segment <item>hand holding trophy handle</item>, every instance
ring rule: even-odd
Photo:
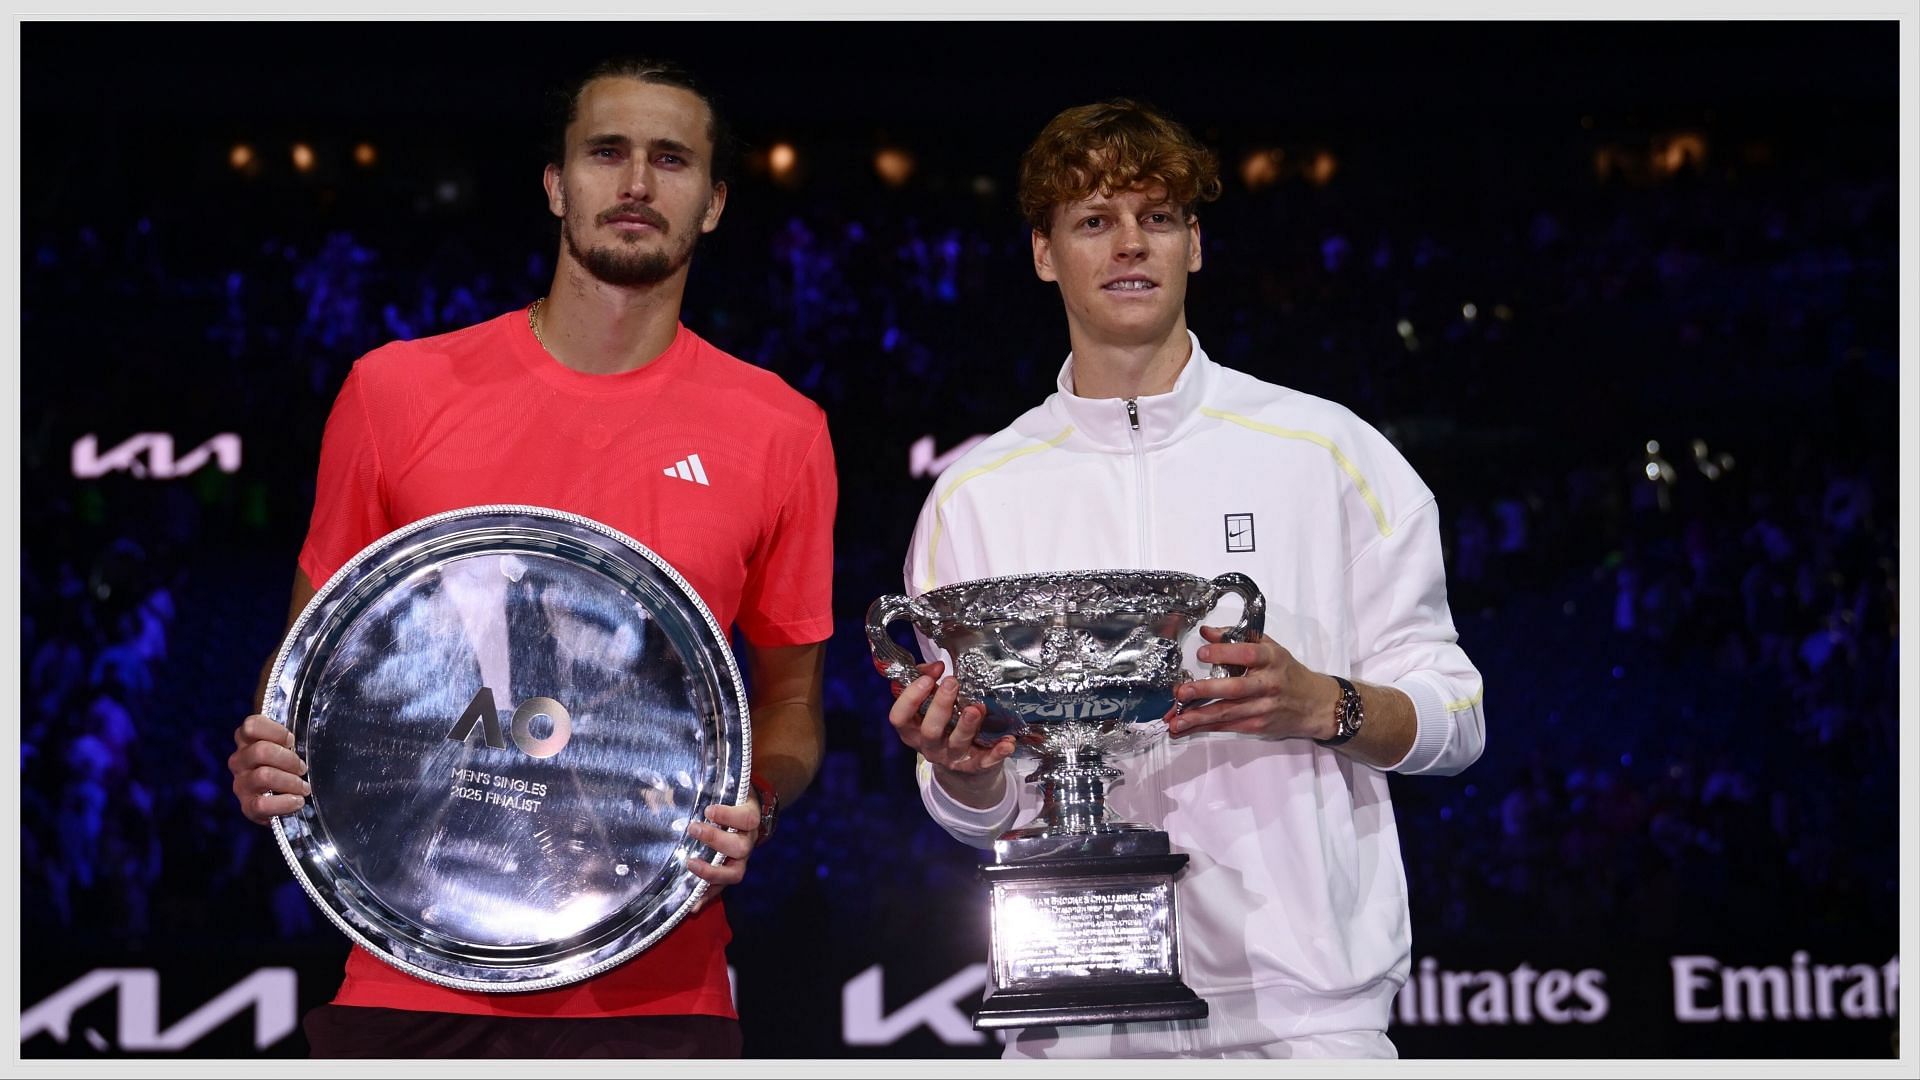
[[[1264,596],[1251,578],[1241,573],[1228,572],[1211,579],[1211,584],[1221,593],[1232,592],[1241,596],[1244,601],[1242,616],[1238,623],[1223,634],[1222,641],[1236,643],[1245,642],[1262,634],[1264,630],[1265,610]],[[1223,674],[1238,678],[1246,673],[1244,665],[1224,665],[1214,665],[1212,676],[1216,678]],[[1211,704],[1219,699],[1207,699],[1175,705],[1176,712]]]
[[[920,675],[915,658],[891,639],[886,628],[895,621],[911,614],[914,608],[914,599],[903,595],[882,595],[870,605],[867,616],[867,635],[872,653],[883,665],[882,674],[902,689],[911,685]]]
[[[1236,643],[1245,642],[1264,633],[1265,597],[1251,578],[1241,573],[1229,572],[1213,578],[1210,583],[1222,592],[1234,592],[1244,599],[1243,615],[1238,623],[1224,634],[1223,641]],[[1237,665],[1225,665],[1224,670],[1235,678],[1245,674],[1245,668]]]

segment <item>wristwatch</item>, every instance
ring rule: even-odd
[[[1341,695],[1336,705],[1336,734],[1330,738],[1314,740],[1321,746],[1336,747],[1345,744],[1358,734],[1365,719],[1361,698],[1351,682],[1336,675],[1332,677],[1340,687]]]
[[[768,839],[774,831],[777,822],[779,802],[779,797],[773,786],[757,775],[753,775],[750,782],[760,804],[760,820],[755,839],[756,845]]]

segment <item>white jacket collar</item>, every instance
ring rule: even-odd
[[[1165,394],[1141,396],[1133,399],[1137,416],[1139,444],[1147,448],[1170,441],[1197,416],[1216,366],[1207,357],[1194,333],[1188,330],[1191,353],[1172,390]],[[1126,398],[1083,398],[1073,393],[1073,357],[1070,353],[1057,376],[1057,392],[1049,399],[1055,410],[1086,440],[1105,448],[1130,450],[1134,445],[1133,419],[1129,416]]]

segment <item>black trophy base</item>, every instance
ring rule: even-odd
[[[1189,856],[1167,852],[1165,833],[1137,830],[1080,837],[1003,838],[997,846],[1001,859],[1038,850],[1032,859],[979,867],[992,895],[992,934],[988,992],[973,1021],[976,1029],[1190,1020],[1208,1016],[1208,1005],[1181,981],[1174,878]]]
[[[1107,987],[1076,987],[1069,990],[1001,991],[990,993],[974,1017],[973,1026],[979,1030],[1036,1026],[1104,1024],[1201,1019],[1208,1015],[1208,1004],[1181,982]]]

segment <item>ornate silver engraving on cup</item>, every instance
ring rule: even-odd
[[[588,978],[650,947],[691,911],[706,887],[684,866],[687,857],[715,858],[686,831],[713,802],[741,802],[751,751],[744,687],[724,634],[682,576],[636,541],[592,520],[535,506],[484,506],[428,517],[375,542],[329,580],[295,623],[271,672],[265,712],[291,728],[314,792],[301,811],[274,824],[283,853],[310,896],[345,934],[400,970],[442,985],[485,991],[547,989]]]
[[[931,590],[916,598],[883,595],[869,607],[867,632],[872,653],[884,666],[884,675],[904,687],[918,677],[914,658],[887,636],[887,626],[903,617],[953,657],[960,704],[980,703],[987,709],[978,740],[987,745],[1008,734],[1041,755],[1042,769],[1032,778],[1053,788],[1085,791],[1097,811],[1105,806],[1099,791],[1104,754],[1137,751],[1166,732],[1161,720],[1174,705],[1173,688],[1193,677],[1181,666],[1182,640],[1229,592],[1243,598],[1242,619],[1225,634],[1233,642],[1264,629],[1264,597],[1248,576],[1232,572],[1210,579],[1180,572],[1117,570],[1038,573],[967,581]]]

